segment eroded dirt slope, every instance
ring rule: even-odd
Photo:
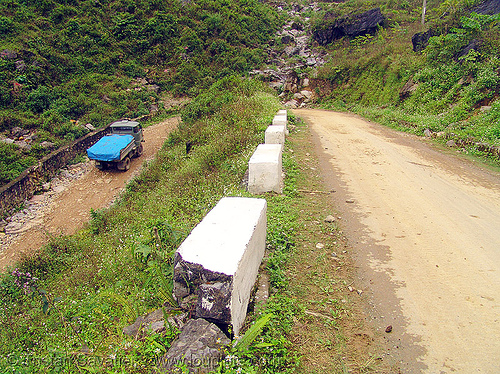
[[[498,373],[500,369],[500,245],[500,174],[482,168],[453,154],[440,151],[418,138],[390,130],[351,115],[318,110],[297,110],[293,112],[306,120],[315,134],[314,138],[329,189],[337,190],[334,198],[344,218],[344,225],[360,267],[359,288],[363,288],[370,307],[372,323],[383,332],[389,325],[393,331],[385,335],[388,341],[388,357],[400,364],[403,373]]]
[[[35,196],[33,200],[49,200],[43,203],[43,208],[37,211],[37,216],[29,220],[24,228],[20,229],[18,233],[2,238],[2,248],[0,252],[0,269],[4,270],[6,266],[11,265],[23,255],[31,253],[47,243],[50,235],[71,234],[89,220],[91,209],[100,209],[113,202],[131,178],[139,172],[141,167],[144,162],[153,158],[168,136],[169,132],[176,127],[180,119],[175,117],[144,129],[144,151],[142,157],[132,159],[130,170],[126,172],[121,172],[117,170],[111,170],[101,171],[94,167],[91,161],[83,166],[83,173],[77,178],[55,191],[51,191],[50,196]]]

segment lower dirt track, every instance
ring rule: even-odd
[[[445,150],[439,150],[417,137],[396,132],[351,115],[318,110],[294,110],[295,114],[303,118],[312,130],[327,188],[335,191],[334,198],[343,218],[343,228],[350,240],[360,272],[359,287],[363,289],[370,311],[371,321],[388,341],[387,357],[399,363],[403,373],[500,373],[500,174],[480,167]],[[384,332],[390,324],[393,332]]]
[[[74,181],[54,197],[41,213],[41,216],[36,219],[37,223],[33,225],[27,230],[17,235],[5,245],[0,252],[0,270],[12,264],[23,255],[32,253],[48,242],[50,235],[72,234],[90,219],[90,209],[100,209],[113,202],[123,189],[131,178],[139,172],[144,161],[152,159],[168,137],[169,132],[177,126],[179,118],[175,117],[144,129],[144,150],[141,157],[132,159],[131,166],[127,172],[121,172],[117,170],[109,170],[101,171],[94,167],[90,161],[83,176]]]

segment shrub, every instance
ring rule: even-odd
[[[49,108],[54,97],[51,89],[45,86],[41,86],[33,91],[28,95],[26,102],[26,106],[31,110],[36,113],[42,113]]]
[[[14,32],[15,30],[14,24],[11,19],[3,16],[0,16],[0,35],[6,35]]]

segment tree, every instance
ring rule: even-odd
[[[425,24],[425,20],[426,6],[426,2],[428,1],[424,0],[423,1],[422,11],[422,15],[421,22],[423,26]]]

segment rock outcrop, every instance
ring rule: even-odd
[[[486,15],[486,14],[490,15],[494,15],[500,13],[500,1],[498,0],[487,0],[471,9],[471,12],[477,12],[475,13]]]
[[[325,64],[326,60],[326,52],[313,47],[309,23],[309,18],[303,13],[313,12],[317,12],[321,9],[317,3],[311,3],[305,6],[294,4],[288,12],[291,19],[301,18],[303,22],[291,21],[284,25],[283,28],[276,33],[276,41],[268,51],[268,59],[266,63],[269,67],[265,69],[251,71],[249,75],[258,76],[272,87],[281,93],[281,97],[284,103],[289,102],[293,94],[302,91],[308,84],[309,78],[301,73],[297,73],[303,71],[307,68],[316,68]],[[314,100],[311,95],[300,100],[296,100],[287,107],[297,107],[306,104]],[[281,7],[277,9],[284,11]]]
[[[435,36],[433,31],[431,30],[427,30],[429,31],[413,34],[412,39],[413,51],[418,53],[419,52],[420,52],[427,47],[429,40],[432,36]]]
[[[331,21],[327,27],[318,27],[313,33],[313,38],[321,45],[326,45],[345,36],[353,38],[361,35],[374,34],[377,30],[385,21],[385,17],[381,12],[380,8],[375,8],[360,14],[352,14],[348,16],[338,18],[333,21]]]

